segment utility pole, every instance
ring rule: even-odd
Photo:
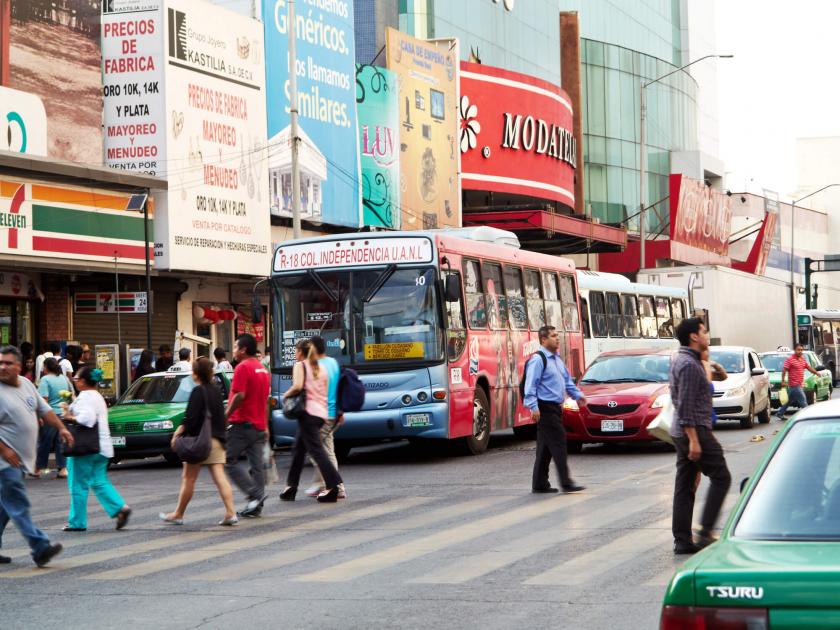
[[[299,151],[298,108],[297,78],[296,65],[296,37],[295,0],[289,0],[288,7],[289,66],[290,84],[291,145],[292,177],[292,210],[293,238],[298,240],[301,236],[301,207]]]

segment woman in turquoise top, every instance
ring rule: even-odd
[[[59,392],[73,392],[73,387],[63,372],[56,358],[47,358],[45,362],[45,374],[41,379],[38,389],[40,395],[44,398],[55,413],[60,416],[63,412],[60,404],[65,400]],[[47,469],[50,452],[54,450],[57,470],[57,478],[67,478],[66,461],[58,435],[57,430],[46,425],[40,426],[36,463],[36,469],[33,476],[40,477],[42,469]]]

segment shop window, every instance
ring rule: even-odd
[[[464,284],[468,317],[468,324],[471,329],[477,329],[486,328],[487,324],[487,314],[485,297],[481,285],[481,277],[480,266],[478,262],[468,260],[464,262]]]
[[[528,320],[526,302],[523,292],[522,275],[521,268],[506,266],[504,270],[504,285],[510,324],[511,328],[516,329],[528,329]]]

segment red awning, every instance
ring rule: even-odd
[[[519,238],[523,248],[535,251],[544,251],[550,253],[582,253],[586,251],[595,252],[620,252],[627,246],[627,229],[600,224],[566,215],[552,213],[541,210],[515,210],[471,213],[467,210],[463,215],[463,226],[485,225],[514,232]]]

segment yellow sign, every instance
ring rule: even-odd
[[[404,343],[365,344],[364,348],[365,360],[394,360],[424,357],[424,344],[421,342],[406,342]]]

